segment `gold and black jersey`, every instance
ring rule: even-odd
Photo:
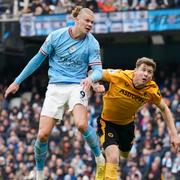
[[[144,88],[140,89],[134,88],[132,80],[134,71],[132,70],[123,70],[117,69],[119,70],[106,69],[108,70],[103,70],[103,80],[108,81],[109,83],[109,89],[103,97],[103,108],[101,116],[104,120],[109,121],[113,123],[121,125],[125,125],[128,124],[134,120],[134,116],[137,111],[146,103],[150,103],[149,102],[154,104],[159,105],[162,97],[161,96],[159,89],[157,85],[154,81],[150,81]]]

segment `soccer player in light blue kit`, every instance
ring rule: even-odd
[[[90,9],[77,6],[73,11],[72,14],[75,20],[75,26],[63,28],[50,33],[37,54],[33,57],[13,83],[8,87],[5,93],[6,98],[10,93],[14,93],[18,90],[21,83],[24,80],[36,70],[48,56],[49,60],[49,68],[48,72],[49,78],[49,84],[47,88],[46,95],[42,109],[40,118],[38,136],[34,148],[36,164],[36,179],[40,180],[44,179],[43,170],[44,168],[47,150],[47,142],[50,134],[57,121],[62,119],[65,104],[69,104],[69,109],[73,114],[76,126],[81,133],[93,152],[97,164],[96,179],[101,179],[102,168],[105,162],[104,158],[101,152],[95,130],[90,126],[88,126],[87,113],[87,109],[88,101],[87,94],[93,82],[102,78],[102,68],[99,44],[90,31],[92,27],[94,19],[94,14]],[[92,74],[87,77],[88,66],[91,66],[92,70]]]

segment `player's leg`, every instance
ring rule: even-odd
[[[89,125],[88,127],[87,114],[87,110],[83,105],[77,104],[74,106],[73,113],[75,121],[75,123],[78,129],[82,134],[85,140],[88,144],[91,149],[91,150],[95,156],[95,158],[97,166],[96,173],[99,174],[99,178],[97,177],[96,176],[96,180],[100,180],[103,179],[104,174],[105,160],[101,152],[98,138],[94,129],[94,128]]]
[[[119,159],[120,155],[124,157],[125,158],[127,158],[130,151],[132,147],[133,143],[132,144],[134,137],[134,124],[133,122],[129,124],[125,125],[118,125],[107,122],[103,122],[101,119],[101,124],[103,125],[104,129],[104,142],[102,139],[104,149],[105,149],[106,164],[105,173],[105,180],[118,180],[119,178]],[[104,123],[105,125],[102,124]]]
[[[134,122],[132,122],[126,125],[119,126],[119,148],[120,156],[124,158],[125,159],[127,159],[130,151],[133,145],[134,137],[135,137],[134,132],[135,127]]]
[[[105,180],[118,180],[119,178],[119,149],[117,145],[109,145],[111,146],[107,146],[105,150],[106,163],[105,172],[105,176],[104,174]]]
[[[47,148],[48,142],[48,138],[56,122],[54,119],[46,116],[41,116],[40,119],[38,134],[37,139],[35,143],[34,150],[35,154],[36,168],[36,179],[39,180],[43,180],[44,178],[43,171],[45,163],[46,156],[48,147]]]
[[[127,158],[131,149],[132,148],[135,135],[134,132],[135,127],[134,122],[132,122],[126,125],[123,125],[119,127],[119,140],[120,138],[119,142],[120,156],[124,157],[122,158]]]
[[[82,134],[84,138],[90,147],[92,151],[95,156],[95,157],[99,157],[101,154],[101,152],[99,144],[98,138],[94,129],[94,128],[89,125],[88,126],[87,113],[87,108],[80,104],[76,104],[74,107],[73,112],[74,117],[76,126],[78,129]]]
[[[64,110],[64,105],[67,100],[68,94],[68,90],[66,90],[66,87],[53,84],[50,84],[46,93],[46,97],[44,101],[43,107],[41,113],[39,128],[38,135],[34,148],[36,165],[36,171],[37,169],[36,178],[38,180],[42,180],[43,178],[43,172],[46,156],[47,151],[48,137],[57,121],[62,119],[62,117]]]
[[[72,110],[75,121],[76,126],[78,129],[82,134],[85,140],[88,144],[91,149],[91,150],[95,156],[97,166],[102,165],[104,166],[105,162],[105,160],[101,152],[101,151],[98,138],[94,129],[94,128],[89,125],[88,124],[87,113],[87,109],[88,99],[85,93],[83,92],[82,94],[81,88],[80,86],[76,86],[73,90],[69,100],[69,104],[70,110]]]
[[[119,165],[119,155],[118,138],[118,134],[117,130],[116,125],[99,118],[97,122],[98,124],[98,134],[100,138],[100,141],[103,147],[105,153],[106,161],[104,175],[104,179],[107,180],[117,180],[119,175],[118,173]]]

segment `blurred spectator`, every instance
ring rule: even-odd
[[[147,179],[150,180],[161,179],[160,163],[160,158],[159,157],[156,161],[156,159],[152,162],[149,173],[148,174]]]
[[[86,7],[90,9],[94,12],[98,12],[99,11],[97,1],[95,0],[87,0],[86,3]]]
[[[156,9],[158,8],[158,4],[156,0],[150,0],[149,4],[148,5],[147,9],[151,10]]]
[[[41,15],[45,13],[43,6],[41,2],[41,0],[32,0],[32,4],[30,8],[31,12],[35,15]]]
[[[103,0],[105,1],[98,0],[98,5],[100,12],[113,12],[117,10],[116,6],[114,5],[115,1],[116,0]]]

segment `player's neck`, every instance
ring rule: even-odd
[[[138,80],[134,77],[133,76],[132,83],[133,81],[133,86],[137,89],[141,89],[145,87],[145,84],[139,84]]]
[[[71,35],[73,38],[78,40],[79,39],[83,39],[86,35],[83,33],[79,31],[79,29],[74,26],[74,27],[71,28]]]

